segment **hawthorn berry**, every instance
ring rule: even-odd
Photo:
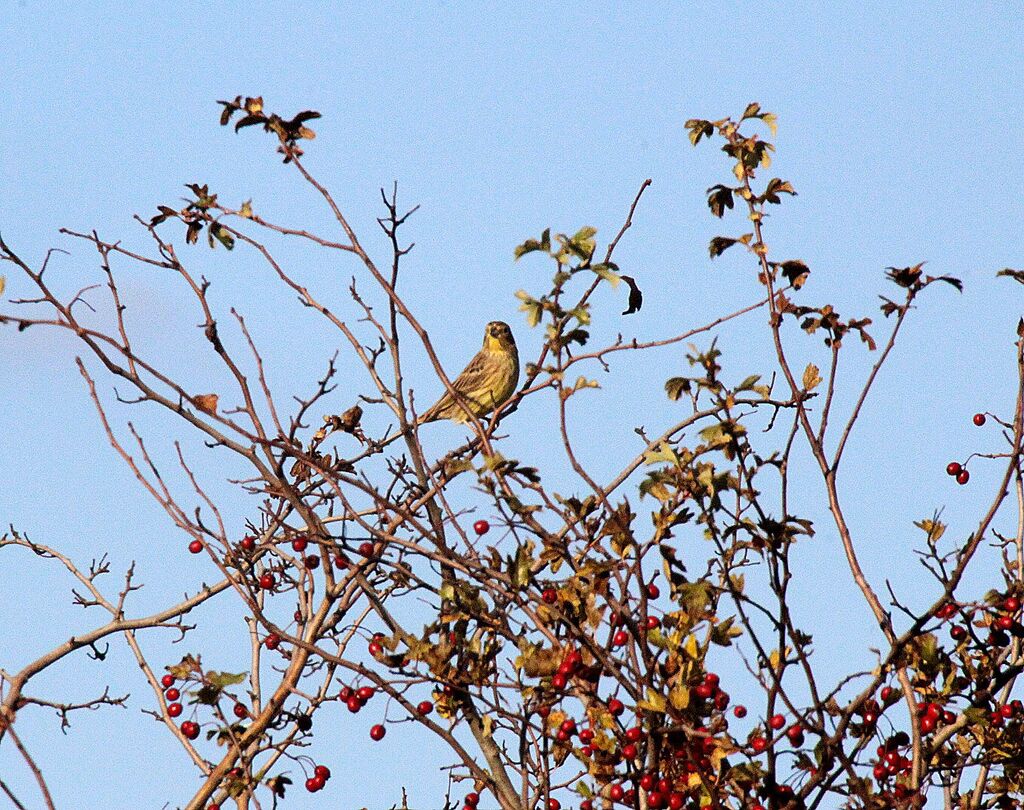
[[[747,715],[747,710],[745,706],[741,705],[736,705],[733,709],[733,713],[736,718],[743,718]]]
[[[164,674],[161,679],[161,683],[164,688],[169,688],[175,683],[175,679],[173,675],[169,674]]]
[[[322,789],[325,785],[325,780],[316,776],[306,779],[305,786],[308,792],[316,792]]]
[[[672,810],[681,810],[685,805],[685,795],[679,792],[673,792],[669,794],[668,803],[668,807]]]
[[[193,554],[198,554],[202,552],[204,548],[204,546],[202,542],[198,540],[194,540],[189,543],[188,548],[189,552]]]
[[[386,736],[386,727],[382,724],[377,724],[371,727],[369,735],[373,741],[380,741]]]
[[[643,739],[644,734],[642,728],[638,726],[635,726],[628,729],[625,733],[626,739],[630,742],[638,742]]]
[[[271,590],[275,587],[276,579],[272,573],[266,572],[259,577],[259,587],[264,590]]]
[[[263,643],[266,648],[270,650],[275,650],[279,647],[281,640],[280,636],[274,632],[266,636]]]
[[[657,585],[652,582],[647,585],[647,594],[650,599],[657,599],[660,595],[660,591]]]
[[[375,688],[368,686],[362,686],[357,689],[355,695],[364,703],[374,697],[375,693]]]
[[[363,706],[363,702],[359,699],[357,695],[353,694],[346,699],[346,706],[351,713],[358,713]]]
[[[960,463],[954,461],[947,464],[946,471],[948,475],[954,477],[958,475],[963,469]]]
[[[233,713],[236,717],[240,719],[244,718],[248,716],[248,709],[244,705],[240,703],[235,703],[233,709]]]
[[[780,714],[776,714],[769,719],[768,723],[771,728],[775,730],[781,730],[786,722],[784,715]]]
[[[383,652],[383,648],[379,641],[373,639],[368,646],[368,651],[371,656],[376,657],[380,656]]]
[[[304,558],[304,564],[307,569],[312,570],[316,569],[320,564],[321,560],[319,555],[309,555]]]
[[[360,544],[358,548],[358,553],[365,558],[369,558],[373,556],[374,551],[374,547],[372,542],[367,541]]]
[[[621,784],[615,782],[609,789],[609,797],[614,801],[621,801],[625,795],[625,791]]]
[[[614,698],[608,701],[607,706],[609,713],[616,717],[621,715],[624,711],[625,707],[621,700]]]
[[[200,733],[200,728],[198,724],[193,721],[184,721],[180,727],[181,732],[187,739],[192,740],[197,739]]]
[[[291,546],[294,551],[299,553],[304,552],[308,545],[308,539],[303,535],[296,535],[291,542]]]
[[[169,688],[165,693],[165,698],[167,701],[172,703],[178,701],[180,697],[180,691],[176,688]]]
[[[1015,613],[1020,610],[1021,604],[1020,600],[1014,596],[1008,596],[1003,601],[1001,605],[1002,609],[1010,613]]]
[[[479,537],[485,534],[490,530],[490,525],[488,521],[483,519],[476,521],[473,525],[473,530]]]
[[[424,716],[428,715],[432,712],[434,708],[434,704],[428,700],[424,700],[419,703],[417,707],[417,711],[420,715]]]
[[[479,802],[480,797],[478,793],[474,792],[469,792],[464,799],[464,803],[472,807],[476,807]]]
[[[618,630],[614,635],[612,641],[612,645],[616,647],[620,647],[626,644],[629,637],[627,632],[623,630]]]
[[[959,485],[963,485],[967,484],[970,478],[970,472],[966,469],[962,469],[956,476],[956,480]]]
[[[983,426],[986,422],[986,418],[985,414],[981,413],[975,413],[972,420],[975,426]]]
[[[561,806],[559,800],[553,797],[548,799],[547,806],[548,810],[560,810]]]
[[[171,702],[167,707],[167,715],[172,718],[178,717],[182,714],[183,708],[181,704],[176,702]]]
[[[593,810],[593,803],[590,799],[586,799],[581,801],[579,806],[579,810]]]
[[[633,743],[629,743],[621,748],[621,752],[624,759],[630,761],[635,760],[638,754],[638,747]]]
[[[554,588],[548,587],[543,590],[542,595],[542,600],[548,604],[555,604],[557,601],[557,593]]]
[[[567,684],[567,678],[564,674],[559,672],[552,677],[551,684],[552,688],[559,691],[565,688]]]
[[[256,545],[256,541],[254,537],[250,535],[246,535],[240,542],[240,545],[243,551],[249,552],[255,549]]]
[[[651,615],[647,617],[646,622],[646,629],[651,630],[656,629],[660,624],[660,619],[656,616]]]
[[[763,752],[768,746],[768,742],[764,737],[756,736],[750,742],[752,749],[757,753]]]

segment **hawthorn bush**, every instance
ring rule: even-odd
[[[465,424],[463,443],[438,455],[427,451],[404,363],[410,351],[425,353],[443,389],[454,390],[433,343],[399,288],[407,217],[395,194],[382,194],[387,263],[375,261],[332,194],[302,162],[313,110],[287,118],[266,112],[259,97],[222,102],[222,124],[263,128],[285,161],[318,195],[335,222],[328,235],[265,219],[251,202],[231,209],[206,185],[191,184],[189,201],[138,220],[151,245],[140,253],[93,233],[64,232],[99,253],[106,304],[92,287],[66,294],[3,241],[0,251],[38,290],[0,318],[20,331],[37,326],[69,331],[84,355],[76,362],[112,448],[186,537],[181,548],[212,561],[221,577],[156,614],[132,616],[133,569],[112,593],[101,587],[108,565],[85,566],[13,529],[0,539],[9,566],[18,548],[54,560],[75,577],[77,603],[109,614],[34,661],[2,670],[0,741],[35,762],[17,732],[19,714],[50,706],[63,714],[125,701],[108,693],[81,705],[33,694],[31,679],[100,643],[120,639],[136,658],[166,727],[201,776],[198,789],[169,801],[189,809],[286,805],[292,791],[329,792],[332,764],[310,756],[315,714],[379,707],[367,746],[411,723],[438,737],[449,754],[447,795],[414,798],[411,806],[501,810],[743,808],[1018,808],[1024,762],[1024,706],[1012,695],[1022,664],[1024,577],[1021,462],[1023,373],[1004,413],[976,414],[974,424],[998,429],[1006,447],[986,455],[1005,470],[987,509],[966,542],[950,543],[937,516],[921,521],[921,559],[933,581],[931,606],[913,611],[864,575],[837,480],[849,439],[916,300],[938,282],[960,288],[957,278],[925,275],[922,265],[887,270],[895,292],[883,297],[881,325],[805,301],[810,270],[802,261],[773,256],[765,235],[765,213],[797,192],[788,181],[769,176],[775,118],[753,103],[737,118],[686,121],[691,143],[719,142],[733,173],[706,193],[713,217],[746,220],[750,232],[712,238],[709,255],[745,250],[763,294],[748,306],[646,341],[622,337],[600,346],[591,338],[594,300],[605,293],[627,299],[622,324],[641,317],[642,291],[614,258],[651,181],[642,182],[617,234],[601,244],[593,227],[527,239],[514,252],[531,270],[548,265],[551,283],[518,293],[527,327],[544,332],[514,396],[492,414]],[[332,330],[364,375],[343,378],[333,358],[320,380],[300,382],[291,401],[275,397],[261,349],[243,317],[210,301],[211,282],[190,268],[189,252],[211,249],[246,251]],[[821,679],[811,639],[792,609],[792,550],[821,530],[791,507],[791,457],[806,451],[820,475],[838,554],[878,625],[875,651],[845,649],[850,671],[834,683]],[[231,386],[201,393],[136,350],[118,277],[128,266],[176,273]],[[678,418],[630,441],[610,440],[599,425],[573,431],[567,416],[604,372],[630,374],[609,362],[673,344],[689,345],[689,375],[666,371],[665,394],[678,404]],[[231,481],[251,506],[244,530],[236,529],[204,480],[203,466],[174,445],[187,493],[175,492],[135,425],[116,425],[98,377],[119,383],[118,406],[159,408],[217,457],[228,453],[245,472]],[[190,644],[185,616],[203,604],[230,599],[247,619],[224,645],[251,645],[252,667],[239,674],[206,667],[219,651],[194,648],[173,662],[149,660],[137,637],[171,628]],[[348,291],[362,318],[342,319],[275,252],[279,240],[298,240],[359,270]],[[726,374],[712,330],[740,317],[762,319],[775,366],[760,374]],[[525,399],[550,400],[565,462],[551,471],[502,450],[533,429],[514,415]],[[959,585],[987,542],[1001,544],[1003,586],[984,594],[963,594]],[[860,343],[878,358],[850,400],[840,394],[839,356]],[[599,440],[616,473],[600,476],[580,461],[579,447]],[[825,361],[796,368],[787,344],[810,340]],[[969,458],[946,469],[961,485],[969,480]],[[1005,508],[1016,528],[1001,535],[995,525]],[[729,695],[740,688],[757,699],[741,705]],[[1016,343],[1017,368],[1024,371],[1024,337]],[[34,767],[46,805],[52,805],[41,770]],[[842,635],[815,643],[843,650]]]

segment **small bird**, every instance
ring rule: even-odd
[[[510,327],[502,321],[493,321],[486,326],[482,349],[476,354],[451,385],[460,396],[463,402],[457,402],[450,392],[446,393],[418,419],[420,424],[445,419],[461,424],[470,421],[470,411],[473,416],[480,417],[492,412],[512,396],[519,379],[519,361],[517,348]]]

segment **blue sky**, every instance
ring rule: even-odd
[[[875,582],[889,576],[910,601],[929,601],[910,548],[917,539],[909,522],[944,506],[954,536],[964,536],[991,494],[997,467],[973,464],[971,486],[958,489],[942,472],[948,459],[999,448],[995,435],[969,426],[976,409],[1007,413],[1014,386],[1013,345],[1022,291],[993,271],[1024,265],[1020,244],[1022,17],[1017,4],[767,3],[560,4],[408,3],[174,4],[96,2],[66,5],[7,0],[0,16],[0,233],[20,254],[35,261],[52,245],[74,250],[54,261],[54,283],[67,290],[95,281],[95,256],[56,233],[60,226],[138,242],[131,217],[182,197],[184,182],[207,182],[229,203],[248,199],[269,217],[328,230],[330,221],[254,129],[237,136],[218,125],[216,99],[262,94],[273,111],[323,111],[306,164],[336,193],[374,254],[385,259],[387,246],[375,232],[380,188],[396,181],[406,203],[422,205],[407,233],[418,244],[408,263],[405,292],[455,372],[478,345],[483,324],[498,317],[512,323],[526,355],[540,344],[517,312],[516,289],[541,290],[549,272],[538,263],[512,263],[512,247],[548,226],[568,232],[588,223],[610,238],[643,179],[654,180],[617,258],[647,294],[646,307],[633,323],[609,320],[623,303],[608,296],[598,306],[608,335],[620,328],[646,338],[671,334],[757,299],[750,262],[737,252],[710,263],[705,246],[713,234],[741,231],[742,219],[716,223],[707,214],[702,190],[730,176],[716,147],[690,148],[682,124],[688,118],[736,114],[755,99],[780,117],[774,168],[800,191],[769,222],[768,240],[780,258],[802,257],[813,269],[806,295],[876,319],[883,267],[928,261],[927,270],[962,277],[966,291],[936,290],[922,300],[853,442],[844,479],[854,528]],[[0,331],[0,520],[82,557],[108,549],[116,568],[136,558],[147,586],[139,604],[158,604],[203,578],[167,520],[112,455],[72,362],[76,349],[63,335]],[[178,801],[185,758],[138,710],[149,706],[129,660],[116,651],[104,666],[82,658],[38,686],[82,696],[109,679],[137,696],[128,709],[81,716],[67,738],[43,712],[27,713],[18,730],[47,766],[59,806],[153,806]],[[334,346],[246,255],[204,251],[193,260],[214,279],[218,305],[239,304],[282,372],[281,390],[318,373]],[[69,583],[48,567],[10,553],[0,566],[3,666],[14,668],[83,622],[64,597]],[[354,806],[389,807],[402,783],[424,804],[441,777],[402,757],[426,742],[389,739],[372,750],[359,724],[327,735],[324,754],[341,780],[395,767],[392,781],[369,779],[344,798]],[[123,268],[141,339],[154,356],[202,385],[216,385],[216,369],[189,353],[197,332],[172,280]],[[873,637],[862,606],[841,574],[835,538],[822,521],[819,537],[802,552],[809,571],[835,570],[826,610],[809,577],[801,604],[810,627],[820,620],[823,667],[838,674],[848,663],[841,631],[860,652]],[[631,367],[619,363],[580,418],[609,418],[628,442],[638,407],[662,425],[675,413],[660,392],[664,378],[686,370],[678,348]],[[764,319],[752,317],[721,333],[726,369],[736,380],[766,367]],[[316,282],[342,294],[357,266],[294,252]],[[24,795],[32,795],[24,769],[4,745],[0,769]],[[517,436],[519,451],[545,459],[547,440],[542,426]],[[129,414],[168,446],[167,424],[153,414]],[[796,357],[822,362],[818,343],[790,335]],[[804,508],[817,519],[820,484],[808,473]],[[860,380],[873,357],[856,348],[846,368]],[[617,458],[604,443],[583,452],[598,467]],[[7,298],[30,294],[24,281],[7,268]],[[237,630],[230,617],[214,615],[212,636]],[[420,403],[436,396],[436,384],[424,375]],[[315,806],[305,794],[294,793],[288,807]],[[976,589],[998,584],[992,567]]]

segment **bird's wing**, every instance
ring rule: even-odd
[[[478,352],[470,361],[464,369],[452,383],[452,388],[464,396],[477,390],[486,378],[486,358],[483,352]],[[420,418],[421,423],[431,422],[438,419],[450,417],[455,413],[464,410],[457,405],[450,392],[446,391],[433,406],[428,409]]]

